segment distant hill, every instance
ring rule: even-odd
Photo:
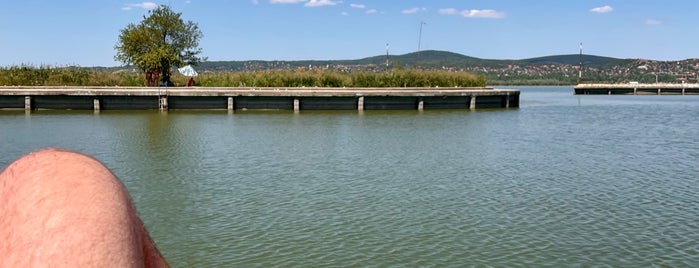
[[[540,57],[520,60],[517,62],[532,64],[558,64],[579,65],[580,61],[580,54],[570,54],[568,55],[559,55]],[[631,60],[591,55],[583,55],[583,64],[590,66],[596,66],[615,64],[622,64]]]
[[[390,67],[414,68],[417,63],[424,69],[441,69],[445,67],[459,69],[475,66],[489,68],[495,68],[514,64],[523,66],[547,64],[579,65],[579,54],[547,56],[527,59],[511,60],[483,59],[446,51],[426,50],[427,51],[416,52],[400,55],[388,55]],[[210,61],[201,63],[197,69],[213,71],[240,71],[294,68],[304,68],[310,66],[320,67],[325,66],[364,66],[378,68],[385,68],[386,60],[386,55],[380,55],[360,59],[350,60],[308,60],[286,61],[262,61],[258,60],[244,61]],[[583,55],[583,65],[588,66],[601,66],[626,63],[633,60],[589,55]]]
[[[428,50],[426,51],[416,52],[400,55],[389,55],[389,62],[400,62],[408,66],[418,63],[422,66],[435,65],[447,65],[451,66],[455,65],[474,64],[482,64],[484,60],[478,58],[462,55],[457,53],[442,51]],[[355,63],[372,64],[385,64],[386,59],[386,55],[381,55],[362,59],[354,61]]]
[[[623,59],[593,55],[583,55],[583,70],[581,74],[579,67],[580,54],[557,55],[513,60],[483,59],[445,51],[428,50],[400,55],[388,55],[389,66],[386,66],[386,54],[351,60],[320,60],[274,61],[251,60],[245,61],[209,61],[201,63],[195,67],[200,72],[230,71],[234,72],[271,70],[318,69],[346,72],[359,71],[381,72],[390,69],[414,69],[418,63],[421,69],[463,71],[484,75],[489,84],[502,85],[551,84],[555,85],[585,82],[623,82],[634,81],[650,83],[655,82],[696,82],[699,77],[699,59],[691,59],[679,61],[657,61],[641,59]],[[110,71],[123,70],[130,67],[107,68]]]

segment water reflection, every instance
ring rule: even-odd
[[[6,163],[26,152],[42,146],[66,147],[96,155],[124,179],[157,243],[174,266],[278,266],[585,266],[599,264],[614,266],[691,266],[699,261],[696,244],[699,239],[699,185],[695,183],[699,173],[699,128],[694,117],[699,106],[696,96],[574,96],[570,87],[522,88],[520,109],[463,111],[235,111],[172,111],[165,113],[150,111],[85,113],[48,111],[30,114],[0,111],[0,151],[0,163]]]

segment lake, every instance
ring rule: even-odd
[[[571,87],[515,87],[521,90],[520,109],[393,111],[235,111],[103,111],[97,114],[90,111],[0,111],[0,168],[26,153],[45,147],[62,147],[93,155],[111,168],[126,184],[150,233],[173,267],[339,267],[590,266],[630,267],[649,266],[697,266],[699,255],[699,96],[573,96]]]

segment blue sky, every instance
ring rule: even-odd
[[[486,59],[520,59],[552,55],[578,53],[580,41],[586,54],[624,58],[641,58],[657,60],[677,60],[699,57],[699,36],[695,17],[699,8],[699,0],[447,0],[442,1],[428,0],[187,0],[151,1],[107,0],[103,1],[85,0],[25,0],[4,2],[0,11],[0,66],[25,64],[44,65],[116,66],[121,64],[113,59],[119,31],[129,23],[138,23],[150,8],[164,4],[183,14],[184,19],[198,23],[204,35],[199,45],[209,60],[326,60],[355,59],[384,54],[388,42],[390,54],[403,54],[417,51],[419,42],[421,50],[443,50]],[[422,35],[419,39],[422,21]]]

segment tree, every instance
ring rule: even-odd
[[[158,84],[171,85],[170,78],[172,67],[180,67],[186,64],[194,65],[206,59],[198,56],[202,51],[198,48],[199,40],[203,35],[197,24],[191,21],[183,21],[180,13],[175,13],[168,6],[162,5],[151,11],[139,24],[129,24],[121,31],[115,48],[117,52],[115,59],[124,63],[135,65],[146,74],[146,86],[157,86]]]

